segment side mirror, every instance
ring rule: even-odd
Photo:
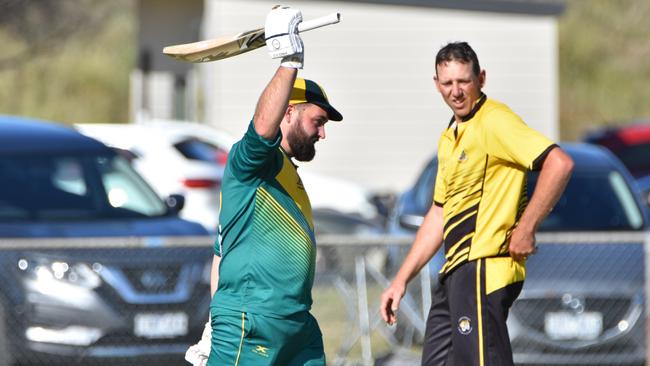
[[[170,194],[165,200],[165,202],[171,213],[179,213],[183,208],[185,204],[185,198],[183,195],[177,194]]]
[[[400,226],[406,229],[412,230],[416,230],[422,225],[424,218],[423,216],[417,215],[412,215],[404,214],[406,215],[401,215],[399,218],[399,222]]]

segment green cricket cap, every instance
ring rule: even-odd
[[[308,79],[296,78],[289,104],[294,104],[309,103],[317,105],[325,110],[327,113],[329,120],[336,121],[341,121],[343,118],[341,114],[331,105],[324,90],[320,85],[313,81]]]

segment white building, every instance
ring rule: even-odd
[[[477,52],[481,65],[487,72],[486,95],[506,103],[530,125],[553,139],[558,139],[558,51],[557,18],[564,8],[563,2],[510,0],[452,1],[406,1],[292,1],[285,4],[301,9],[306,20],[337,11],[342,13],[342,23],[302,34],[306,49],[305,66],[299,76],[316,80],[324,86],[332,103],[344,114],[344,122],[327,124],[327,138],[317,144],[317,158],[300,169],[344,178],[378,190],[403,190],[413,182],[423,165],[435,151],[439,135],[449,122],[451,113],[435,89],[432,78],[436,51],[450,41],[467,41]],[[198,66],[199,94],[185,93],[198,99],[185,105],[198,105],[197,118],[235,135],[243,134],[253,114],[256,101],[278,64],[261,49],[232,58]],[[203,8],[204,19],[201,38],[212,38],[263,26],[266,14],[277,1],[255,0],[206,0]],[[160,117],[172,117],[174,112],[162,109],[151,112]],[[168,24],[166,28],[184,28],[189,24]],[[142,0],[156,5],[165,1]],[[187,3],[178,1],[176,7]]]

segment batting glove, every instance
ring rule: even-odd
[[[209,320],[205,325],[203,333],[201,338],[197,344],[191,346],[186,352],[185,356],[185,360],[192,364],[194,366],[206,366],[209,356],[211,348],[211,321]]]
[[[302,69],[304,60],[304,48],[303,43],[298,33],[298,25],[302,20],[302,15],[300,10],[291,8],[286,6],[277,6],[272,9],[267,16],[265,26],[265,37],[268,51],[271,58],[282,58],[281,66]]]

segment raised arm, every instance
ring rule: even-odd
[[[574,163],[571,158],[558,147],[555,147],[549,152],[542,165],[534,192],[529,203],[512,234],[509,247],[511,257],[517,260],[523,260],[535,252],[535,239],[534,235],[539,225],[552,209],[564,191],[572,172]]]
[[[280,124],[285,114],[297,74],[298,69],[280,66],[271,80],[262,93],[257,103],[256,109],[253,122],[256,132],[265,139],[270,140],[277,136]]]
[[[280,66],[258,100],[254,117],[254,128],[259,135],[270,140],[277,136],[280,124],[286,112],[288,103],[297,74],[297,69],[303,68],[304,50],[303,43],[298,33],[298,26],[302,19],[302,15],[300,10],[284,6],[277,6],[267,14],[265,26],[265,33],[267,49],[271,58],[281,59]]]

